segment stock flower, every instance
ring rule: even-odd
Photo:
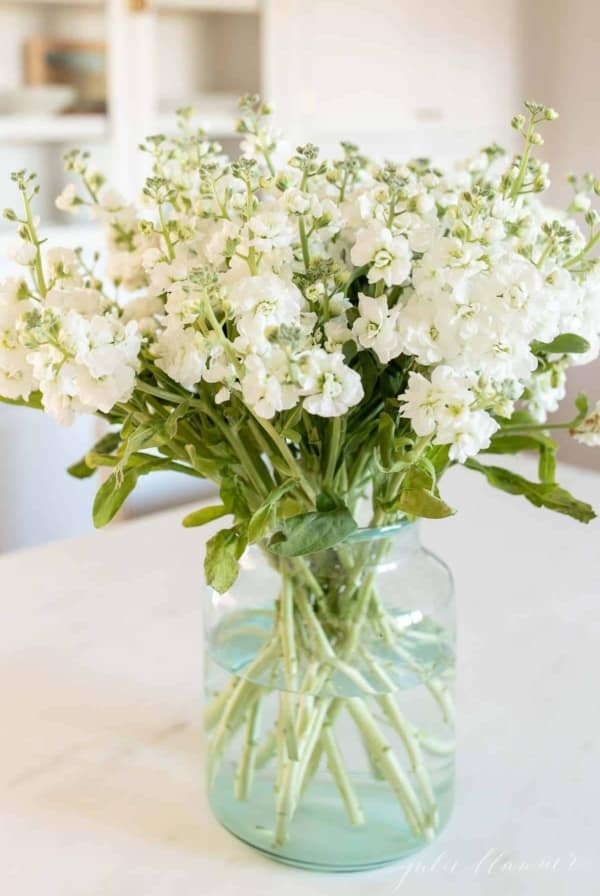
[[[415,432],[419,436],[428,436],[434,434],[438,427],[453,425],[456,420],[466,417],[474,401],[473,393],[466,384],[464,378],[456,374],[451,368],[441,365],[434,369],[429,380],[420,373],[413,372],[409,373],[408,388],[399,398],[402,403],[401,415],[410,419]]]
[[[528,403],[529,411],[538,422],[543,423],[547,420],[548,414],[554,412],[558,409],[560,401],[566,396],[566,374],[563,364],[558,364],[549,369],[537,373],[530,379],[528,386],[529,396]]]
[[[306,395],[303,404],[307,411],[323,417],[336,417],[344,414],[362,399],[364,391],[359,373],[346,366],[343,355],[339,352],[329,353],[319,348],[310,355],[307,369],[305,373],[305,382],[303,390]]]
[[[367,227],[359,230],[354,244],[351,250],[351,261],[357,266],[370,265],[368,279],[370,283],[376,283],[382,281],[388,286],[401,284],[408,278],[411,268],[411,255],[408,242],[404,236],[393,236],[389,228],[385,227],[375,220]]]
[[[299,392],[298,388],[289,379],[289,362],[285,352],[276,349],[264,358],[254,354],[247,356],[245,363],[246,372],[240,381],[244,400],[255,412],[260,417],[270,419],[278,412],[292,407],[296,404]]]
[[[65,187],[59,196],[55,199],[55,207],[61,211],[76,214],[78,209],[78,199],[75,185],[69,182]]]
[[[157,366],[177,382],[189,390],[193,390],[196,384],[200,381],[205,370],[207,357],[207,346],[205,337],[192,326],[183,326],[177,318],[171,318],[165,327],[159,333],[153,348]]]
[[[87,287],[80,287],[76,286],[67,288],[51,288],[45,298],[45,306],[66,311],[73,310],[87,317],[103,313],[110,304],[104,295],[97,290]]]
[[[358,307],[360,316],[353,325],[352,333],[363,348],[372,348],[382,364],[386,364],[401,351],[396,327],[397,311],[388,309],[387,299],[386,295],[376,298],[360,293]]]
[[[139,364],[140,339],[135,321],[124,326],[115,316],[95,315],[88,318],[73,309],[63,313],[55,309],[49,309],[40,316],[34,316],[28,326],[30,350],[26,358],[32,367],[35,380],[41,392],[44,408],[62,424],[69,425],[77,413],[108,413],[117,403],[128,400],[132,393]]]
[[[30,241],[21,240],[10,245],[7,252],[8,256],[18,264],[24,266],[30,265],[35,261],[37,253],[35,246]]]
[[[28,398],[31,391],[35,388],[32,369],[27,359],[27,351],[19,337],[24,315],[34,307],[28,297],[28,291],[24,280],[20,278],[8,278],[0,286],[0,394],[10,399]]]
[[[40,389],[48,406],[64,417],[108,404],[109,388],[89,365],[96,354],[82,348],[94,331],[112,330],[120,366],[114,376],[115,394],[126,394],[132,372],[153,360],[158,368],[191,394],[209,385],[216,403],[240,398],[255,414],[269,419],[298,406],[319,417],[344,416],[376,384],[388,397],[399,392],[397,430],[450,446],[450,458],[462,461],[487,445],[500,419],[522,408],[543,423],[563,397],[567,367],[593,360],[600,352],[600,267],[587,258],[587,239],[576,220],[546,210],[538,195],[547,187],[548,167],[531,157],[523,169],[522,156],[502,168],[493,146],[445,172],[423,160],[380,166],[344,143],[344,159],[321,160],[314,145],[299,147],[293,157],[269,122],[267,111],[244,104],[242,157],[231,162],[217,145],[191,129],[175,140],[156,134],[146,146],[160,175],[146,180],[140,209],[106,185],[85,154],[70,153],[67,169],[83,176],[93,216],[104,225],[108,249],[103,278],[97,279],[79,253],[63,247],[47,249],[36,236],[37,220],[34,216],[11,254],[26,269],[27,285],[7,285],[0,295],[0,393],[20,398]],[[541,349],[563,334],[580,335],[583,352],[549,353]],[[595,220],[587,181],[568,208]],[[145,350],[132,362],[117,351],[119,326],[132,334],[124,340]],[[56,200],[60,209],[73,212],[83,201],[70,183]],[[82,345],[74,348],[76,322],[67,316],[75,312]]]

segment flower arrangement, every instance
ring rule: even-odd
[[[319,550],[339,550],[357,528],[357,507],[367,499],[375,527],[404,518],[441,518],[454,513],[439,493],[440,478],[451,465],[461,463],[495,487],[587,523],[595,513],[557,484],[553,429],[566,428],[584,444],[600,445],[600,401],[592,411],[579,395],[574,418],[563,423],[547,422],[563,396],[568,366],[592,362],[600,353],[600,269],[592,251],[600,239],[600,218],[590,203],[600,184],[591,177],[571,178],[575,195],[566,212],[553,212],[540,201],[549,184],[547,166],[534,157],[542,123],[557,118],[554,110],[532,102],[511,124],[524,137],[521,153],[507,161],[500,147],[492,145],[449,172],[424,159],[379,165],[345,142],[337,159],[323,160],[312,143],[290,150],[270,122],[270,108],[254,96],[240,101],[242,156],[232,161],[193,124],[190,110],[181,110],[178,136],[149,136],[141,148],[152,166],[138,209],[107,187],[86,152],[69,152],[65,167],[79,178],[56,199],[58,208],[74,214],[85,208],[106,226],[108,249],[101,268],[77,250],[45,247],[31,204],[39,188],[32,173],[14,173],[25,210],[3,213],[19,230],[12,256],[24,271],[0,287],[0,395],[8,402],[42,409],[66,425],[81,413],[97,414],[109,424],[108,432],[70,472],[84,478],[103,466],[111,471],[99,490],[92,510],[97,527],[110,522],[141,477],[160,469],[212,480],[220,489],[221,503],[192,513],[183,523],[192,527],[229,514],[234,519],[208,541],[204,571],[210,586],[221,594],[232,587],[247,544],[262,544],[283,583],[273,622],[273,638],[253,662],[281,668],[289,693],[312,692],[341,668],[356,681],[361,673],[351,669],[362,632],[372,626],[394,642],[398,635],[360,569],[368,559],[358,551],[343,583],[332,586],[326,570],[313,570],[307,558]],[[328,753],[352,821],[361,820],[326,725],[327,707],[284,697],[273,750],[280,764],[275,842],[284,844],[318,748]],[[242,751],[241,799],[247,792],[261,687],[234,676],[208,709],[211,775],[217,771],[228,742],[245,724],[250,726]],[[415,810],[394,760],[378,758],[379,766],[419,834],[430,836],[435,827],[435,806]],[[530,481],[481,457],[515,454],[531,450],[539,455],[539,481]],[[384,736],[365,702],[351,709],[357,726],[377,757]],[[402,724],[393,705],[384,701],[382,712],[395,726]]]

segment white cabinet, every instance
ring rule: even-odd
[[[260,90],[261,14],[257,3],[246,0],[157,0],[151,4],[117,0],[0,0],[0,31],[3,51],[0,55],[0,92],[20,87],[24,80],[23,51],[27,40],[39,35],[59,40],[104,41],[106,46],[107,80],[107,111],[93,114],[30,115],[0,114],[0,208],[17,204],[18,200],[8,174],[25,166],[38,172],[43,190],[38,205],[44,235],[55,245],[82,246],[90,253],[100,242],[100,232],[56,211],[52,201],[64,182],[61,154],[72,145],[88,148],[110,182],[132,196],[144,178],[136,146],[146,134],[174,128],[176,107],[193,103],[206,121],[211,136],[231,143],[234,139],[235,95]],[[91,527],[91,504],[97,480],[75,481],[63,473],[65,466],[86,452],[96,437],[97,420],[86,418],[67,431],[40,414],[0,405],[0,551],[76,534]],[[179,500],[190,500],[204,490],[202,485],[170,473],[145,479],[129,504],[129,512],[143,512]],[[3,221],[0,226],[0,278],[11,268],[4,258],[5,247],[12,237],[12,228]]]
[[[7,175],[14,168],[28,167],[38,171],[44,189],[39,203],[43,220],[67,225],[70,221],[55,210],[51,201],[63,182],[61,156],[66,148],[75,145],[91,149],[99,166],[107,173],[111,182],[127,192],[140,185],[142,171],[136,151],[137,144],[146,134],[174,128],[176,107],[194,104],[214,139],[234,139],[235,98],[245,92],[262,91],[261,68],[263,15],[266,5],[253,0],[59,0],[0,0],[0,31],[3,51],[0,55],[0,95],[25,83],[24,48],[36,36],[55,41],[104,42],[106,50],[107,100],[105,112],[93,114],[27,115],[3,114],[0,100],[0,207],[14,204],[15,196]]]

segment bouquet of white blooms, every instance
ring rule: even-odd
[[[573,497],[555,482],[556,445],[550,430],[564,428],[585,444],[600,444],[600,401],[593,412],[579,395],[574,418],[557,424],[546,421],[564,395],[567,367],[596,360],[600,350],[600,269],[592,251],[600,238],[600,217],[590,203],[600,184],[591,177],[571,178],[575,195],[566,212],[555,212],[539,200],[549,184],[547,166],[535,158],[540,123],[557,118],[553,110],[533,102],[511,124],[525,140],[521,153],[509,161],[495,144],[448,172],[424,158],[380,165],[344,142],[339,157],[325,161],[312,143],[290,149],[270,123],[270,109],[254,96],[240,101],[242,155],[230,161],[182,109],[178,136],[149,136],[141,148],[153,165],[138,208],[110,189],[85,152],[68,153],[65,167],[80,178],[57,198],[57,208],[74,214],[85,208],[106,227],[106,258],[85,259],[83,251],[46,247],[31,205],[38,188],[33,174],[13,173],[25,210],[3,213],[19,229],[12,255],[24,271],[0,286],[0,393],[7,402],[43,409],[65,425],[82,413],[97,414],[108,423],[107,433],[70,472],[80,478],[109,467],[94,503],[94,522],[101,527],[113,518],[141,476],[160,469],[212,480],[220,490],[221,504],[192,513],[184,522],[191,527],[228,514],[233,521],[208,541],[205,568],[208,584],[220,594],[233,587],[246,546],[261,544],[281,577],[282,591],[273,620],[273,636],[254,663],[281,669],[290,693],[316,691],[337,668],[349,674],[363,630],[372,626],[392,640],[398,635],[359,568],[365,554],[343,555],[343,544],[357,528],[357,506],[367,500],[372,527],[418,517],[439,518],[454,513],[439,494],[439,479],[452,464],[463,464],[495,487],[587,523],[595,515],[589,505]],[[273,749],[280,763],[275,842],[282,845],[315,763],[315,750],[327,749],[352,821],[359,819],[317,703],[283,699]],[[262,689],[248,678],[233,678],[209,708],[211,776],[216,773],[227,745],[245,722],[254,726]],[[429,837],[435,825],[434,809],[413,810],[392,763],[380,761],[380,766],[419,833]],[[481,459],[482,454],[511,455],[530,450],[539,454],[539,482]],[[379,724],[362,704],[351,712],[366,742],[377,752]],[[335,587],[329,569],[309,563],[312,554],[328,549],[338,551]],[[251,727],[241,774],[248,776],[255,747]],[[247,779],[238,783],[241,799],[247,794]],[[324,662],[316,671],[309,662],[315,655]],[[392,706],[383,711],[397,723]]]

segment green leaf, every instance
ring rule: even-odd
[[[248,518],[250,514],[248,506],[238,477],[228,472],[221,483],[219,495],[228,512],[236,518]]]
[[[114,517],[137,484],[138,474],[136,470],[130,469],[118,477],[114,472],[110,475],[97,492],[93,507],[93,521],[96,528],[100,528],[108,524]]]
[[[190,399],[185,400],[173,410],[165,422],[165,431],[170,438],[175,438],[177,434],[178,426],[181,419],[188,413],[190,406]]]
[[[361,377],[364,393],[364,402],[367,403],[375,391],[379,380],[380,373],[378,363],[369,351],[364,352],[360,352],[356,361],[355,368]]]
[[[538,483],[532,482],[517,474],[500,467],[484,465],[472,459],[464,465],[485,475],[490,485],[501,490],[513,495],[521,495],[536,507],[545,507],[556,512],[568,515],[584,523],[588,523],[596,517],[594,510],[588,503],[576,499],[566,490],[552,482],[544,482]]]
[[[267,533],[271,526],[271,520],[273,512],[273,508],[271,504],[266,504],[257,509],[250,519],[248,526],[248,539],[249,543],[253,544],[261,540]]]
[[[238,525],[228,529],[221,530],[207,541],[204,568],[206,580],[210,587],[220,593],[227,591],[234,583],[237,578],[239,570],[239,560],[246,547],[247,539]]]
[[[219,464],[215,461],[209,458],[202,457],[199,453],[195,445],[187,444],[185,449],[193,469],[206,479],[219,480]]]
[[[227,514],[228,512],[224,505],[215,505],[204,507],[185,516],[181,524],[187,528],[192,528],[201,526],[206,524]]]
[[[146,426],[137,428],[123,443],[123,452],[115,471],[118,478],[128,466],[131,456],[142,449],[148,449],[158,447],[164,444],[167,439],[161,424],[152,426]]]
[[[91,462],[90,454],[98,454],[111,455],[118,447],[120,443],[120,434],[117,432],[110,432],[105,435],[96,443],[88,454],[79,461],[68,467],[67,473],[75,478],[82,479],[90,477],[95,473],[98,467]]]
[[[411,516],[435,519],[444,518],[452,515],[456,512],[441,499],[434,489],[430,473],[416,467],[412,467],[404,478],[400,492],[385,509],[401,512]]]
[[[539,451],[543,448],[552,449],[556,450],[558,446],[548,435],[541,431],[535,431],[528,433],[515,433],[498,431],[491,439],[490,446],[480,453],[499,454],[516,454],[522,451],[530,450]]]
[[[576,334],[566,333],[558,336],[549,343],[534,342],[532,347],[535,353],[539,352],[560,354],[574,354],[587,352],[590,348],[590,343],[584,338]]]
[[[510,418],[508,420],[508,425],[512,428],[519,426],[539,425],[537,421],[530,412],[520,409],[514,411]]]
[[[411,516],[433,519],[438,519],[447,517],[452,515],[456,512],[440,498],[425,489],[403,489],[398,498],[394,503],[394,509]]]
[[[344,506],[323,512],[313,511],[288,518],[284,521],[281,532],[275,534],[269,544],[271,550],[281,556],[299,556],[313,553],[327,549],[341,542],[358,528],[348,508]]]
[[[293,479],[287,479],[282,483],[271,491],[261,506],[255,511],[250,520],[248,526],[248,541],[252,544],[262,539],[270,529],[275,512],[276,506],[285,495],[293,488],[297,485],[297,481]]]
[[[348,295],[349,290],[353,283],[368,272],[369,268],[369,264],[366,264],[356,269],[348,279],[345,285],[344,294]]]

